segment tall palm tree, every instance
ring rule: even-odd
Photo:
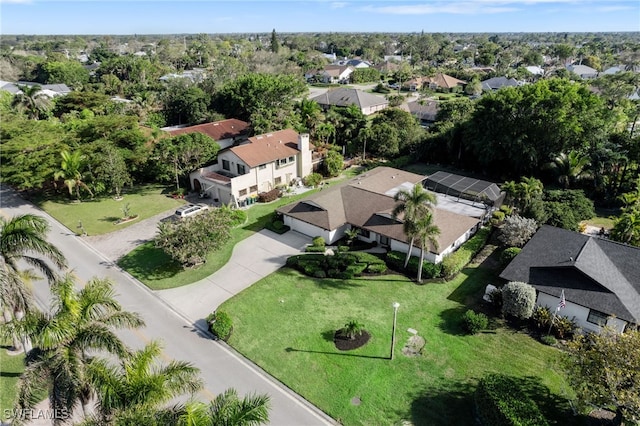
[[[31,311],[20,320],[14,320],[4,326],[2,330],[4,335],[14,333],[28,336],[35,347],[27,354],[25,370],[19,381],[19,389],[16,408],[24,410],[34,407],[38,402],[38,395],[43,389],[48,392],[51,410],[72,413],[79,402],[85,414],[93,395],[93,387],[88,375],[88,368],[92,362],[92,357],[88,354],[103,351],[122,357],[130,352],[116,335],[114,330],[145,325],[138,315],[124,311],[116,300],[111,281],[104,279],[94,279],[88,282],[82,290],[76,292],[74,279],[69,273],[52,285],[52,301],[50,313]]]
[[[296,106],[302,122],[308,132],[314,136],[316,127],[321,121],[323,117],[322,110],[320,106],[317,102],[307,99],[302,99]]]
[[[421,246],[421,253],[417,276],[418,283],[422,283],[422,271],[425,249],[429,243],[437,253],[439,247],[437,237],[440,233],[440,229],[435,225],[433,223],[433,213],[428,212],[417,219],[415,223],[415,235]]]
[[[250,395],[246,396],[242,399],[239,398],[235,389],[228,389],[213,400],[209,407],[209,417],[211,426],[256,426],[268,423],[269,420],[268,415],[270,400],[268,395]]]
[[[576,151],[572,150],[568,154],[562,153],[556,156],[551,162],[546,164],[544,168],[551,170],[556,174],[559,183],[567,190],[572,184],[581,179],[587,178],[589,174],[587,168],[590,164],[588,156],[581,155]]]
[[[518,196],[520,203],[521,211],[525,211],[531,202],[542,195],[544,187],[542,183],[539,179],[532,177],[522,177],[521,181],[518,185]]]
[[[402,214],[403,230],[406,236],[411,240],[405,261],[404,268],[408,265],[415,239],[416,223],[418,219],[429,213],[437,201],[436,195],[428,191],[419,183],[414,185],[411,190],[402,189],[395,194],[394,199],[398,203],[393,210],[392,214],[395,219],[399,218]]]
[[[15,95],[12,104],[13,106],[25,111],[30,119],[38,120],[41,113],[46,112],[51,106],[51,100],[42,90],[41,86],[37,85],[30,86],[26,85],[18,85],[20,92]]]
[[[622,213],[616,221],[611,232],[611,237],[613,240],[640,247],[640,209],[632,209]]]
[[[61,165],[61,169],[53,175],[55,179],[63,179],[65,184],[69,190],[69,194],[72,195],[75,188],[77,199],[80,200],[80,187],[86,189],[93,197],[93,193],[83,180],[82,174],[82,170],[84,166],[84,156],[78,151],[70,152],[64,149],[61,153],[62,160]]]
[[[98,395],[99,407],[98,419],[103,422],[121,424],[124,419],[128,419],[140,412],[160,417],[166,417],[172,410],[166,411],[163,406],[171,400],[185,393],[194,393],[202,387],[202,383],[198,376],[199,370],[188,363],[179,361],[173,361],[163,366],[158,365],[157,359],[161,353],[161,345],[157,342],[151,342],[143,349],[120,359],[119,365],[115,365],[104,359],[94,359],[88,369],[88,376]]]
[[[46,235],[49,229],[49,224],[44,218],[30,214],[26,214],[7,219],[0,216],[0,306],[3,310],[5,321],[10,321],[15,314],[29,311],[31,304],[31,294],[25,283],[27,278],[33,278],[33,274],[20,269],[19,263],[24,262],[45,276],[51,282],[56,278],[56,269],[66,268],[66,260],[60,250],[46,240]],[[14,344],[16,350],[21,347],[15,339]]]

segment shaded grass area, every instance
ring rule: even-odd
[[[613,228],[615,220],[620,213],[619,209],[608,209],[596,208],[596,216],[588,220],[584,221],[586,224],[597,227],[603,227],[608,230]]]
[[[117,264],[153,290],[158,290],[178,287],[198,281],[214,273],[227,263],[236,244],[254,233],[262,230],[267,222],[271,220],[275,209],[307,196],[318,190],[312,190],[301,194],[286,196],[268,204],[255,204],[246,210],[248,218],[246,223],[232,230],[230,239],[220,250],[210,253],[205,264],[195,268],[183,269],[180,264],[174,261],[161,250],[155,247],[153,241],[143,244],[121,258]]]
[[[99,235],[122,229],[143,220],[165,211],[173,209],[185,204],[185,201],[169,197],[164,185],[145,185],[128,189],[123,195],[123,199],[118,201],[108,196],[97,198],[93,200],[84,200],[79,203],[65,195],[50,199],[39,199],[33,200],[37,205],[71,230],[77,233],[82,233],[78,225],[80,220],[88,235]],[[123,217],[123,208],[128,202],[131,215],[138,215],[138,219],[114,226],[115,221]]]
[[[17,392],[16,386],[19,378],[24,369],[24,354],[13,355],[9,355],[5,346],[0,347],[0,419],[5,420],[8,418],[9,410],[13,408]]]
[[[472,395],[479,378],[490,372],[499,372],[528,380],[535,401],[543,401],[541,408],[553,424],[575,424],[565,397],[568,390],[559,366],[561,354],[558,350],[541,344],[526,334],[500,325],[478,335],[466,335],[462,330],[461,316],[470,306],[475,307],[481,297],[485,285],[496,278],[492,271],[481,267],[467,268],[453,280],[447,283],[416,286],[403,276],[393,275],[345,280],[311,279],[287,267],[265,278],[223,304],[221,308],[233,316],[234,332],[229,341],[233,347],[344,425],[397,424],[406,419],[416,425],[452,424],[461,425],[473,424]],[[372,337],[367,346],[348,352],[339,352],[330,337],[351,318],[361,322]],[[414,328],[426,341],[422,355],[414,358],[405,357],[400,351],[411,336],[407,328]],[[400,303],[394,361],[389,361],[393,315],[392,304],[395,300]],[[361,400],[359,407],[350,403],[355,396]]]

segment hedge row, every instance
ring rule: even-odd
[[[442,274],[445,279],[450,279],[460,272],[464,267],[468,265],[475,256],[485,245],[490,235],[491,231],[491,227],[483,227],[471,238],[466,242],[460,246],[458,250],[446,256],[445,257],[442,262]]]
[[[386,261],[388,266],[395,271],[402,272],[412,276],[416,275],[419,267],[419,258],[413,255],[410,259],[406,269],[404,268],[404,264],[406,257],[406,253],[396,251],[392,251],[387,253]],[[425,261],[422,267],[422,277],[426,279],[441,277],[442,268],[440,264],[435,264]]]
[[[491,374],[481,379],[475,393],[474,400],[476,412],[481,424],[485,426],[548,426],[548,423],[537,405],[524,391],[519,383],[514,378],[498,374]]]
[[[386,272],[386,266],[383,260],[371,254],[363,252],[358,252],[354,253],[341,253],[331,256],[326,256],[322,254],[294,255],[288,258],[286,264],[291,267],[309,276],[317,278],[327,278],[350,279],[361,275],[365,272],[373,274],[381,274]]]
[[[281,190],[277,188],[274,189],[267,192],[263,192],[258,194],[259,202],[265,203],[270,202],[275,200],[281,196]]]
[[[290,227],[286,225],[281,221],[277,220],[272,222],[268,222],[265,224],[265,228],[271,230],[271,231],[279,234],[283,234],[289,231]]]

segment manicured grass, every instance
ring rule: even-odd
[[[473,424],[472,395],[479,378],[490,372],[497,372],[530,379],[531,391],[545,414],[558,424],[574,424],[565,397],[568,390],[558,365],[561,352],[538,342],[526,334],[503,326],[475,335],[464,335],[461,326],[461,317],[468,307],[478,304],[485,285],[496,279],[491,270],[478,267],[466,269],[451,282],[418,286],[399,275],[360,278],[347,281],[309,278],[287,267],[265,278],[223,304],[220,308],[230,314],[234,323],[234,331],[229,341],[233,347],[344,425],[400,424],[404,419],[416,425],[464,425]],[[362,348],[347,352],[338,352],[332,341],[333,333],[351,319],[361,322],[372,335],[370,342]],[[414,328],[426,341],[422,355],[414,358],[405,357],[400,350],[411,336],[407,328]],[[395,360],[389,361],[393,315],[392,304],[395,300],[400,303],[397,320]],[[351,399],[360,398],[360,405],[352,405]]]
[[[181,265],[171,259],[161,250],[155,247],[153,242],[143,244],[121,258],[118,262],[120,266],[153,290],[173,288],[196,282],[214,273],[227,263],[236,244],[254,233],[260,231],[271,218],[275,209],[307,196],[318,190],[314,190],[291,196],[286,196],[268,204],[259,203],[251,206],[247,211],[248,220],[245,224],[232,230],[230,240],[219,251],[213,252],[209,255],[205,264],[196,268],[182,269]]]
[[[589,225],[597,227],[603,227],[608,230],[613,228],[614,224],[616,218],[620,211],[614,210],[610,210],[596,209],[596,215],[594,218],[584,221]]]
[[[17,392],[16,386],[20,375],[24,369],[24,354],[14,355],[9,355],[5,347],[0,347],[0,420],[6,420],[8,416],[9,410],[13,408]]]
[[[88,235],[99,235],[122,229],[140,221],[165,211],[173,209],[185,204],[184,200],[174,199],[168,196],[165,192],[166,187],[159,185],[145,185],[127,191],[119,202],[108,196],[89,200],[84,200],[79,203],[67,197],[59,197],[55,199],[43,200],[36,200],[37,205],[74,232],[81,233],[78,225],[80,220]],[[118,225],[113,223],[123,216],[122,208],[129,202],[131,215],[139,215],[136,220]]]

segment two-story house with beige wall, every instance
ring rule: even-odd
[[[308,134],[299,134],[291,129],[254,136],[248,139],[245,143],[222,150],[218,154],[216,164],[200,169],[190,174],[190,180],[194,190],[204,193],[224,204],[232,203],[239,205],[243,205],[246,199],[254,197],[259,193],[269,191],[281,185],[288,185],[293,181],[308,175],[312,172],[312,148],[310,144]]]

